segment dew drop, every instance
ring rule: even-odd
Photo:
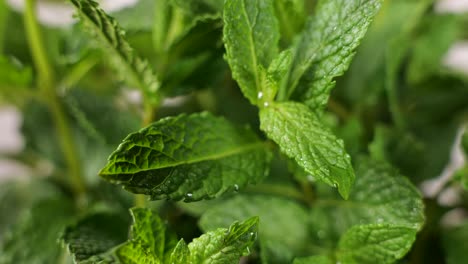
[[[269,105],[269,103],[268,102],[264,102],[263,106],[264,104],[264,107],[268,107]]]
[[[257,99],[262,99],[263,97],[263,92],[258,92],[257,96],[259,98]]]
[[[238,184],[234,184],[234,191],[237,192],[239,191],[239,185]]]
[[[194,195],[192,193],[188,193],[185,195],[189,198],[190,198]]]

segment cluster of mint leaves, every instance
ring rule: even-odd
[[[13,212],[0,225],[9,229],[0,241],[0,263],[50,263],[70,261],[77,263],[292,263],[430,263],[431,256],[421,252],[433,246],[443,209],[430,200],[425,204],[415,184],[438,175],[449,158],[450,146],[466,119],[467,82],[464,76],[441,67],[442,57],[450,45],[462,35],[463,17],[434,15],[431,10],[432,1],[332,0],[307,1],[297,0],[141,0],[134,7],[109,15],[93,0],[69,0],[81,22],[68,33],[43,28],[51,62],[37,55],[38,43],[30,13],[6,15],[0,11],[0,27],[23,16],[28,39],[8,40],[4,49],[15,55],[0,57],[2,94],[24,110],[23,132],[27,138],[27,151],[18,158],[28,161],[37,154],[55,164],[52,177],[1,185],[0,194],[9,203],[0,212]],[[443,246],[450,264],[463,259],[463,244],[466,225],[443,233]],[[142,97],[140,105],[119,105],[118,87],[122,82],[139,90]],[[468,188],[467,167],[458,170],[451,184]],[[181,102],[173,109],[165,105],[165,99],[181,95],[190,102]],[[23,54],[19,43],[29,42],[32,54]],[[147,196],[151,201],[141,203],[141,196],[134,198],[128,193]],[[51,136],[61,139],[60,144],[49,144]],[[101,178],[125,189],[97,180],[97,170]],[[466,133],[461,141],[467,154]],[[77,174],[70,180],[64,180],[68,174]]]

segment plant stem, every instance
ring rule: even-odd
[[[24,20],[27,39],[30,48],[34,63],[38,73],[38,80],[37,85],[40,90],[42,98],[47,104],[53,117],[59,138],[62,151],[66,161],[71,179],[71,184],[77,199],[78,203],[84,202],[85,184],[82,178],[81,166],[79,160],[77,149],[62,106],[59,98],[55,91],[55,81],[54,74],[47,57],[39,25],[38,25],[35,12],[36,0],[26,0],[25,5]]]

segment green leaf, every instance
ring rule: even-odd
[[[268,172],[268,165],[271,155],[267,150],[265,144],[257,139],[256,135],[248,129],[235,126],[223,119],[204,112],[204,113],[165,118],[135,133],[129,135],[109,158],[108,164],[101,170],[100,175],[106,179],[121,184],[131,192],[148,194],[154,199],[166,199],[191,201],[216,197],[229,190],[236,190],[250,183],[255,183],[262,179]]]
[[[7,89],[18,88],[25,88],[30,86],[32,81],[32,72],[30,68],[22,66],[19,62],[8,58],[4,56],[0,56],[0,92]]]
[[[239,85],[245,97],[247,97],[252,104],[257,104],[259,92],[263,91],[262,82],[261,69],[267,69],[269,65],[278,52],[279,28],[274,13],[272,0],[226,0],[224,8],[224,40],[226,51],[226,58],[231,68],[233,77]]]
[[[230,199],[215,205],[208,209],[202,216],[199,223],[202,229],[206,231],[214,229],[218,227],[226,227],[234,221],[257,215],[260,219],[261,223],[261,230],[259,237],[263,252],[271,260],[267,263],[290,263],[295,255],[299,254],[303,251],[309,236],[304,230],[307,226],[308,218],[307,210],[295,202],[290,200],[269,196],[256,196],[238,195]]]
[[[315,15],[308,20],[300,39],[295,47],[292,66],[286,79],[281,88],[284,94],[280,99],[284,100],[289,98],[295,90],[294,98],[303,101],[311,107],[320,109],[324,107],[328,101],[330,91],[334,86],[334,78],[343,74],[347,69],[361,40],[364,36],[370,24],[380,7],[382,0],[323,0],[318,2]]]
[[[337,253],[337,260],[342,263],[370,264],[377,263],[381,264],[393,263],[404,256],[408,252],[416,238],[416,230],[410,227],[404,226],[398,226],[390,224],[373,224],[371,225],[355,226],[347,231],[340,240]]]
[[[98,40],[104,50],[108,53],[110,58],[122,77],[132,85],[134,85],[142,90],[147,96],[152,103],[157,103],[158,99],[157,91],[159,90],[159,82],[153,71],[147,62],[136,55],[134,51],[126,40],[124,31],[120,27],[115,19],[106,14],[93,0],[70,0],[77,10],[80,18],[84,24]]]
[[[257,237],[258,224],[259,220],[258,217],[253,217],[241,223],[237,222],[231,225],[228,230],[221,228],[207,233],[198,238],[194,239],[188,246],[191,254],[189,263],[197,264],[195,263],[228,264],[238,264],[241,256],[248,255],[250,252],[250,248],[254,243]]]
[[[112,13],[111,15],[119,22],[120,26],[124,28],[129,31],[151,31],[155,23],[155,13],[154,15],[155,5],[159,2],[164,2],[166,1],[152,0],[138,0],[135,4],[125,8]]]
[[[421,228],[424,222],[424,207],[421,196],[417,189],[413,186],[411,182],[399,174],[397,170],[383,162],[364,159],[360,159],[356,171],[357,179],[351,193],[348,201],[344,201],[326,193],[318,193],[320,199],[317,200],[310,216],[313,233],[317,234],[318,238],[322,237],[325,241],[330,238],[336,240],[351,227],[356,225],[371,224],[391,224],[401,226],[405,226],[418,230]]]
[[[275,103],[260,110],[260,128],[266,132],[267,136],[276,142],[287,156],[294,158],[296,162],[315,178],[324,182],[332,186],[336,186],[341,195],[346,199],[349,195],[350,189],[354,181],[354,173],[352,168],[350,156],[346,154],[343,141],[335,137],[329,129],[322,124],[314,113],[310,111],[308,107],[300,103],[288,102],[283,103]]]
[[[314,256],[302,258],[296,258],[293,263],[294,264],[333,264],[336,262],[333,262],[329,257],[320,255],[318,256]],[[345,264],[344,262],[343,264]]]
[[[120,213],[106,212],[100,212],[88,215],[73,225],[67,227],[63,234],[62,239],[68,250],[74,257],[74,262],[79,262],[84,261],[96,255],[104,253],[110,249],[126,241],[127,239],[127,232],[128,222]]]
[[[181,239],[173,250],[171,254],[169,263],[174,264],[185,264],[189,262],[190,255],[190,251],[187,245],[183,239]]]
[[[0,263],[4,264],[15,263],[58,263],[60,256],[64,253],[58,242],[60,234],[65,226],[75,214],[73,203],[66,198],[58,196],[51,199],[41,201],[36,203],[24,218],[19,221],[6,238],[0,254]]]

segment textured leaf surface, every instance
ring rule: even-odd
[[[380,7],[382,0],[323,0],[318,2],[315,15],[307,21],[300,39],[295,48],[294,60],[286,82],[282,88],[288,91],[287,98],[295,88],[297,93],[293,96],[314,108],[321,108],[326,105],[330,91],[334,85],[333,77],[342,75],[347,69],[352,59],[355,50],[364,36],[370,23]]]
[[[338,247],[337,260],[342,263],[370,264],[377,263],[381,264],[392,263],[404,256],[408,252],[416,237],[417,230],[409,227],[401,226],[397,226],[389,224],[372,224],[374,225],[355,226],[346,232],[341,239]]]
[[[207,233],[198,238],[194,239],[188,246],[191,254],[189,263],[224,264],[238,264],[241,256],[248,255],[250,252],[249,247],[251,247],[257,238],[258,224],[259,220],[258,217],[253,217],[243,222],[232,224],[228,230],[221,228]]]
[[[99,41],[105,51],[108,52],[110,59],[112,59],[116,68],[120,71],[121,76],[132,85],[135,85],[139,88],[154,102],[158,100],[156,92],[159,90],[159,82],[147,62],[137,56],[125,38],[125,34],[118,24],[117,21],[108,15],[99,7],[97,3],[92,0],[70,0],[77,9],[80,18],[90,31]]]
[[[326,240],[331,238],[335,241],[350,228],[355,225],[372,224],[391,224],[400,226],[404,226],[418,230],[421,228],[424,222],[424,208],[421,196],[417,189],[406,178],[402,176],[393,168],[383,162],[361,159],[357,168],[357,179],[350,195],[349,200],[344,201],[329,194],[321,193],[311,213],[311,225],[313,232],[318,234],[318,239],[323,238]]]
[[[63,254],[63,250],[58,242],[59,236],[66,224],[70,221],[74,214],[73,205],[67,198],[62,197],[57,199],[44,200],[36,203],[29,213],[13,228],[11,233],[6,238],[3,247],[0,251],[0,263],[4,264],[17,263],[58,263],[59,257]]]
[[[227,227],[232,222],[254,216],[259,216],[260,220],[260,229],[259,238],[262,249],[270,261],[267,263],[290,263],[294,255],[299,254],[307,243],[308,239],[308,233],[303,231],[307,227],[308,215],[306,209],[295,202],[285,199],[268,196],[256,196],[238,195],[233,198],[212,207],[203,214],[200,220],[200,225],[203,230],[212,230],[218,227]]]
[[[229,190],[235,190],[249,183],[256,183],[267,174],[270,155],[265,146],[249,129],[236,127],[224,119],[216,117],[206,112],[205,113],[166,118],[128,136],[114,153],[110,156],[108,164],[99,173],[106,179],[117,182],[132,192],[151,195],[153,199],[169,199],[190,201],[215,197]]]
[[[118,213],[102,212],[89,215],[79,221],[75,224],[66,228],[63,235],[62,239],[69,251],[74,257],[75,262],[86,260],[96,255],[104,253],[110,249],[126,241],[128,234],[128,221],[119,214]]]
[[[226,58],[232,70],[233,77],[238,83],[244,95],[249,99],[252,104],[257,104],[258,93],[262,91],[262,80],[260,68],[267,69],[271,61],[278,54],[279,27],[276,19],[274,13],[272,0],[226,0],[224,8],[224,41],[226,49]]]
[[[314,113],[310,111],[308,107],[302,104],[291,102],[284,103],[275,103],[268,107],[261,109],[260,114],[261,129],[266,132],[267,136],[276,142],[287,156],[294,158],[296,162],[315,178],[338,188],[338,190],[343,197],[347,198],[354,180],[354,173],[351,163],[350,156],[346,154],[343,141],[336,138],[329,129],[322,124]]]

